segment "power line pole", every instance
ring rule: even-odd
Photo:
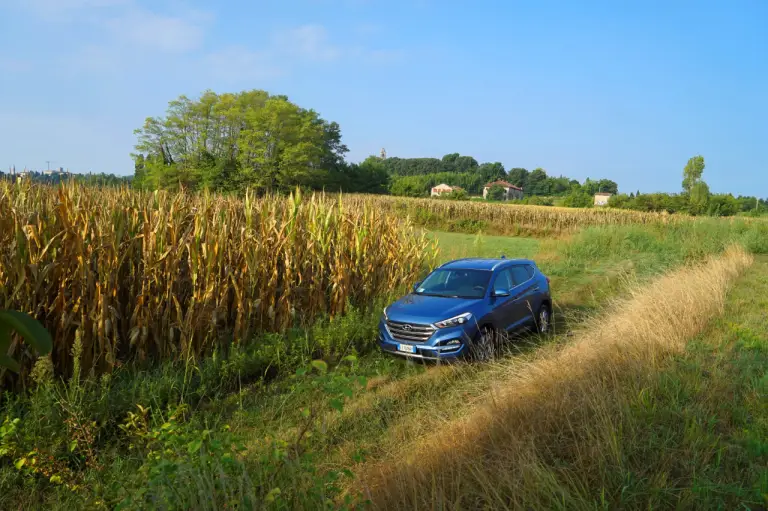
[[[49,172],[50,170],[50,163],[52,163],[48,160],[46,161],[47,163],[47,168]]]

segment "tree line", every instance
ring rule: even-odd
[[[380,158],[372,156],[359,164],[345,162],[344,158],[349,149],[342,143],[339,124],[322,119],[314,110],[302,108],[281,95],[271,95],[265,91],[254,90],[237,93],[217,94],[208,90],[195,100],[183,96],[171,101],[164,116],[147,118],[143,126],[137,130],[134,186],[151,189],[164,188],[209,189],[222,192],[240,192],[246,188],[267,193],[285,191],[298,187],[362,193],[387,193],[406,196],[427,196],[434,185],[443,183],[464,188],[469,194],[481,194],[484,184],[500,179],[508,180],[532,195],[567,195],[577,188],[591,194],[591,189],[618,192],[617,183],[607,180],[580,182],[564,177],[549,177],[543,169],[528,170],[514,167],[508,173],[501,162],[480,163],[473,157],[452,153],[440,158]]]
[[[91,186],[108,186],[113,187],[126,186],[130,186],[133,180],[133,176],[118,176],[113,174],[101,173],[90,173],[86,174],[72,173],[54,173],[48,174],[38,171],[27,171],[23,173],[5,173],[0,170],[0,179],[11,179],[15,180],[24,179],[28,179],[36,183],[55,185],[71,181],[84,184]]]
[[[707,184],[703,179],[703,174],[705,167],[705,160],[703,156],[697,155],[688,160],[683,170],[682,191],[678,193],[640,193],[620,194],[611,197],[608,203],[610,207],[643,211],[650,211],[674,213],[686,213],[694,215],[729,216],[740,214],[760,215],[768,212],[768,201],[754,196],[740,196],[736,197],[731,194],[712,194]]]
[[[261,89],[236,93],[217,94],[207,90],[197,101],[184,96],[170,102],[165,117],[148,117],[143,126],[135,131],[138,138],[135,155],[135,186],[149,189],[166,188],[207,189],[224,192],[236,192],[249,188],[257,191],[272,192],[286,191],[297,187],[343,189],[362,187],[376,191],[383,176],[363,176],[360,168],[348,165],[343,159],[348,150],[342,142],[339,124],[322,119],[316,111],[299,107],[281,95],[271,95]]]
[[[587,179],[583,182],[564,176],[551,176],[543,169],[507,168],[500,162],[479,162],[472,156],[451,153],[439,158],[369,157],[359,164],[345,161],[348,149],[343,142],[339,123],[324,120],[316,111],[298,106],[283,95],[272,95],[260,89],[235,93],[204,92],[197,100],[182,96],[170,102],[164,116],[147,118],[142,127],[136,130],[137,142],[133,153],[134,175],[129,177],[109,174],[73,174],[66,176],[29,173],[28,177],[38,182],[57,183],[66,178],[98,186],[120,186],[129,184],[140,189],[209,190],[224,193],[241,193],[247,189],[263,193],[286,192],[299,187],[304,189],[421,197],[429,196],[432,187],[442,183],[463,188],[446,198],[468,199],[470,195],[482,195],[484,186],[500,179],[524,189],[525,197],[520,203],[591,208],[597,192],[611,193],[608,206],[645,211],[685,212],[692,214],[727,215],[768,210],[766,201],[751,197],[735,197],[729,194],[712,194],[703,178],[704,158],[696,155],[685,164],[681,193],[619,193],[618,183],[609,179]]]

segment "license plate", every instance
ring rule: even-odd
[[[409,353],[416,353],[416,347],[411,345],[403,344],[399,344],[398,347],[398,351]]]

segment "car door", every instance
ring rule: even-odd
[[[508,267],[497,272],[494,278],[491,289],[491,299],[492,315],[494,326],[499,329],[508,329],[512,327],[515,320],[514,310],[515,304],[511,292],[513,285],[512,276]],[[509,294],[508,296],[494,296],[495,291],[502,291]]]
[[[512,313],[513,317],[513,328],[533,320],[536,312],[539,306],[539,293],[538,284],[534,278],[534,271],[532,266],[525,264],[520,264],[510,267],[510,273],[513,285],[511,293],[511,297],[513,301]]]

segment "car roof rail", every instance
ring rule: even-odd
[[[448,261],[440,265],[439,267],[442,267],[449,264],[457,262],[466,260],[477,259],[476,257],[464,257],[466,258],[461,258]]]

